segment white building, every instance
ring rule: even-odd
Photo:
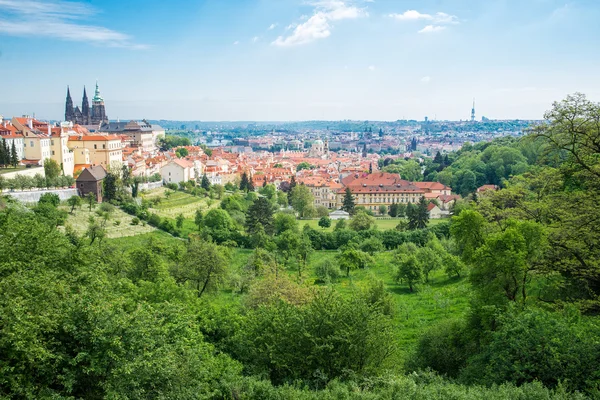
[[[329,214],[330,219],[335,220],[344,219],[348,219],[350,218],[350,214],[348,212],[341,210],[337,210],[330,213]]]
[[[195,180],[201,176],[202,172],[201,164],[197,161],[193,162],[185,159],[174,159],[161,168],[160,172],[164,183],[173,183],[186,182],[190,180]]]
[[[9,150],[11,150],[14,143],[18,161],[19,163],[24,157],[24,139],[23,135],[19,134],[17,129],[12,125],[10,121],[5,121],[1,115],[0,118],[0,138],[5,140]]]

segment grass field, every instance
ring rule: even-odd
[[[376,227],[381,230],[391,229],[395,229],[396,225],[400,222],[400,218],[391,218],[387,219],[376,219],[375,222]],[[300,226],[308,225],[312,228],[327,231],[331,231],[334,229],[336,221],[332,220],[331,227],[324,229],[318,226],[319,219],[311,219],[309,220],[303,220],[299,221]],[[429,221],[429,226],[437,224],[441,222],[446,221],[445,219],[434,219]]]
[[[144,226],[141,223],[137,225],[130,225],[133,217],[117,208],[116,207],[106,225],[107,238],[119,238],[138,235],[156,231],[156,229],[148,225]],[[68,215],[66,224],[70,225],[78,234],[85,234],[89,224],[88,220],[90,216],[100,219],[93,210],[90,212],[88,207],[84,205],[79,209],[75,209],[73,213]],[[65,210],[70,211],[70,207],[66,206],[59,206]],[[117,221],[119,221],[117,226]]]
[[[179,191],[171,191],[171,195],[167,198],[165,194],[167,188],[161,187],[163,188],[155,189],[147,193],[142,194],[142,198],[150,200],[158,198],[161,199],[160,203],[153,208],[150,208],[149,211],[157,214],[160,216],[174,219],[180,214],[184,214],[184,217],[193,219],[195,213],[198,208],[200,208],[204,211],[210,208],[218,207],[220,201],[207,198],[202,198]]]

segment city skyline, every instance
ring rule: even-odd
[[[593,100],[600,98],[600,83],[596,75],[600,56],[590,51],[600,30],[593,22],[600,16],[600,5],[592,1],[512,0],[484,3],[472,0],[418,1],[302,1],[237,1],[163,2],[134,0],[124,5],[115,1],[90,1],[0,0],[0,70],[4,78],[0,115],[36,114],[40,118],[62,120],[67,84],[77,105],[85,84],[90,89],[98,78],[111,119],[151,119],[221,121],[378,120],[419,119],[470,120],[472,100],[475,96],[477,119],[540,119],[551,104],[578,90]]]

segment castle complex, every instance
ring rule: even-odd
[[[81,110],[79,106],[73,107],[73,101],[71,97],[69,87],[67,88],[67,92],[65,112],[65,121],[69,121],[74,124],[85,125],[94,125],[98,126],[109,121],[107,116],[103,99],[100,94],[98,83],[96,83],[95,93],[92,102],[91,111],[90,108],[85,87],[84,88]]]

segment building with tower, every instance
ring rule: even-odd
[[[105,108],[104,100],[100,94],[98,83],[96,81],[96,86],[91,109],[90,108],[85,86],[84,87],[81,109],[79,106],[74,106],[69,87],[67,87],[67,93],[65,109],[65,121],[73,122],[73,124],[98,126],[104,123],[108,123],[108,119]]]
[[[471,112],[471,122],[475,122],[475,116],[476,118],[475,111],[475,99],[473,99],[473,104]]]

